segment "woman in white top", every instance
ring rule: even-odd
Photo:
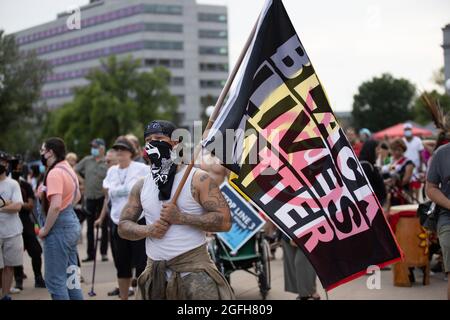
[[[122,239],[119,235],[117,229],[121,212],[127,202],[129,193],[136,182],[150,173],[149,169],[145,164],[136,162],[132,160],[135,155],[134,149],[130,141],[121,135],[115,142],[112,148],[116,151],[118,165],[113,166],[108,169],[106,177],[103,182],[103,187],[105,190],[105,202],[100,217],[95,223],[96,226],[101,225],[106,215],[107,207],[109,200],[111,201],[110,217],[112,221],[111,234],[111,240],[114,262],[117,272],[120,299],[128,300],[128,290],[130,286],[132,275],[132,268],[136,267],[136,277],[145,269],[146,263],[145,240],[133,241]],[[138,224],[145,224],[145,220],[142,216]]]

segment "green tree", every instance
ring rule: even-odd
[[[356,127],[366,127],[372,131],[376,131],[410,119],[412,104],[415,94],[415,87],[410,81],[401,78],[397,79],[388,73],[384,73],[379,77],[374,78],[361,84],[358,89],[358,93],[354,97],[352,113],[353,120]]]
[[[171,95],[168,86],[170,74],[166,68],[156,68],[149,72],[138,72],[140,62],[129,57],[120,61],[114,56],[110,56],[106,61],[102,61],[102,68],[96,69],[86,77],[91,82],[86,86],[75,89],[74,100],[51,113],[47,121],[45,130],[46,136],[60,136],[65,140],[69,149],[81,154],[87,153],[89,149],[89,142],[95,137],[103,137],[109,147],[117,136],[131,132],[137,136],[142,137],[144,126],[153,119],[158,118],[176,121],[177,98]]]
[[[25,154],[30,151],[36,149],[39,142],[37,138],[40,134],[41,123],[45,115],[45,107],[38,104],[42,87],[47,76],[51,72],[50,65],[46,62],[38,59],[34,51],[28,52],[20,52],[14,37],[10,35],[4,35],[4,31],[0,30],[0,129],[0,149],[4,150],[10,153],[20,153]]]

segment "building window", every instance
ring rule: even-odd
[[[130,10],[118,10],[111,13],[108,13],[84,19],[80,22],[82,27],[88,27],[104,23],[109,21],[124,18],[136,14],[140,13],[144,11],[140,4],[136,6],[129,7]],[[70,31],[65,24],[64,25],[40,32],[36,33],[34,39],[30,37],[26,36],[23,37],[25,43],[36,41],[48,37],[52,37],[61,34],[63,34]]]
[[[199,38],[209,38],[216,39],[218,38],[227,39],[227,31],[223,30],[199,30]]]
[[[163,50],[183,50],[183,42],[175,41],[146,41],[144,46],[146,49]]]
[[[228,64],[226,63],[200,63],[200,71],[211,72],[228,72]]]
[[[200,101],[200,103],[201,105],[206,107],[211,105],[215,105],[219,97],[215,96],[208,95],[206,96],[201,96]]]
[[[183,31],[183,26],[182,24],[162,23],[148,23],[146,24],[145,25],[145,30],[148,31],[163,32],[167,32],[182,33]]]
[[[163,67],[171,68],[175,68],[175,69],[184,67],[184,61],[180,59],[145,59],[144,61],[144,65],[148,67],[165,66]]]
[[[184,78],[182,77],[172,77],[170,80],[170,85],[173,86],[184,86]]]
[[[72,88],[64,88],[60,89],[57,89],[45,91],[42,92],[41,97],[49,99],[54,98],[70,96],[72,95]]]
[[[144,11],[147,13],[160,14],[181,15],[182,15],[183,11],[183,10],[182,6],[176,5],[166,5],[154,4],[144,5]]]
[[[207,13],[199,13],[198,16],[198,20],[202,22],[214,22],[225,23],[227,22],[227,18],[226,14]]]
[[[107,31],[99,32],[73,39],[67,40],[41,47],[37,49],[38,54],[42,54],[59,50],[87,44],[98,41],[120,36],[131,33],[137,32],[143,29],[144,24],[135,24],[113,29]]]
[[[171,67],[174,68],[184,68],[184,61],[180,59],[173,59],[175,60],[171,60]]]
[[[176,95],[177,99],[178,99],[178,103],[181,104],[185,104],[185,96],[183,95]]]
[[[203,46],[199,47],[199,54],[204,55],[222,55],[224,56],[228,54],[228,49],[225,47],[216,47]]]
[[[226,80],[200,80],[200,87],[203,88],[222,88],[225,86]]]
[[[136,42],[134,43],[128,43],[121,45],[90,51],[63,57],[58,58],[50,60],[51,64],[54,66],[72,63],[75,62],[92,59],[113,54],[117,54],[143,49],[146,45],[142,42]]]

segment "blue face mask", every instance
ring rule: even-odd
[[[91,155],[95,157],[99,156],[99,149],[97,148],[91,148]]]
[[[45,168],[45,166],[41,164],[40,166],[39,164],[39,171],[41,174],[45,173],[46,166]]]
[[[412,137],[413,135],[411,130],[405,130],[404,133],[405,137]]]

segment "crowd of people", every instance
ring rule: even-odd
[[[424,191],[424,185],[426,178],[425,174],[429,165],[429,161],[433,152],[437,146],[435,140],[425,140],[412,134],[412,125],[407,122],[404,126],[404,137],[386,137],[381,140],[373,139],[370,131],[365,128],[361,129],[357,135],[353,128],[347,128],[346,133],[356,155],[359,159],[362,166],[369,180],[380,203],[387,208],[391,206],[422,202],[425,196]]]
[[[209,257],[206,244],[208,233],[230,230],[231,214],[218,186],[227,178],[227,171],[214,159],[205,159],[199,167],[194,167],[187,177],[175,206],[171,200],[187,169],[187,165],[175,163],[175,148],[180,141],[172,139],[171,134],[177,128],[170,122],[159,120],[148,123],[143,136],[146,145],[142,147],[135,135],[119,136],[109,150],[102,138],[94,138],[90,144],[90,154],[80,160],[74,152],[67,152],[64,141],[58,138],[50,138],[44,141],[40,150],[41,164],[28,166],[20,156],[0,152],[0,259],[2,299],[11,299],[10,294],[24,290],[23,250],[31,257],[35,288],[47,288],[53,299],[82,299],[80,268],[81,264],[96,261],[98,241],[101,261],[107,261],[110,248],[116,270],[117,284],[108,294],[126,300],[137,292],[140,299],[233,299],[233,293],[228,283]],[[413,136],[411,124],[405,124],[403,137],[376,141],[368,129],[361,129],[358,133],[352,128],[346,129],[346,134],[379,201],[387,214],[392,206],[422,202],[427,196],[443,208],[450,208],[450,175],[448,135],[440,135],[437,141],[429,141]],[[308,259],[293,241],[276,233],[267,222],[267,238],[282,245],[285,291],[297,293],[300,300],[320,300],[316,287],[316,274]],[[429,254],[440,254],[440,263],[432,270],[450,272],[450,214],[444,213],[439,220],[437,236],[440,246]],[[81,260],[77,249],[84,223],[86,231],[86,256]],[[42,275],[42,255],[45,271]]]

